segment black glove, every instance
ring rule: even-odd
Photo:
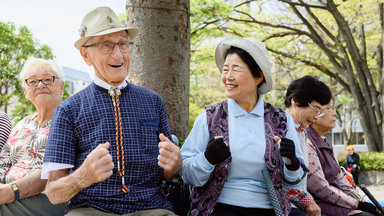
[[[295,145],[293,141],[289,139],[286,138],[282,138],[280,144],[280,153],[283,158],[283,159],[288,170],[293,171],[299,169],[300,165],[300,161],[297,159],[295,151]],[[285,160],[288,159],[290,160]]]
[[[224,143],[223,138],[218,138],[216,139],[211,139],[208,144],[205,152],[204,153],[205,156],[208,161],[213,165],[219,164],[220,163],[230,156],[230,154],[229,147]]]
[[[372,213],[370,214],[379,215],[377,216],[381,215],[376,211],[376,206],[368,202],[360,201],[362,202],[359,202],[357,209],[362,211]]]

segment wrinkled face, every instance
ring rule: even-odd
[[[336,111],[333,105],[334,105],[332,100],[331,99],[330,103],[324,106],[323,107],[321,111],[321,112],[325,114],[319,118],[318,119],[315,123],[317,125],[325,129],[330,130],[336,127]]]
[[[248,66],[238,55],[234,53],[235,54],[230,54],[226,57],[222,71],[221,78],[226,90],[226,96],[229,98],[235,99],[238,103],[244,101],[251,101],[257,99],[257,87],[259,83],[264,79],[262,75],[258,78],[254,78]]]
[[[35,86],[28,86],[25,82],[23,87],[24,93],[26,98],[32,102],[36,106],[50,106],[53,104],[61,103],[61,99],[64,92],[64,82],[58,78],[56,74],[50,66],[46,64],[35,64],[29,68],[25,75],[25,79],[31,81],[37,81],[39,85]],[[37,80],[47,80],[52,79],[53,76],[55,76],[55,81],[51,84],[46,85],[42,82]]]
[[[300,124],[303,128],[307,128],[312,124],[317,121],[319,117],[319,113],[321,112],[322,108],[321,104],[316,101],[312,101],[309,105],[303,107],[299,107],[297,102],[292,99],[291,102],[291,113],[294,119],[300,123]]]
[[[121,52],[118,45],[115,45],[111,53],[107,54],[100,52],[98,46],[87,47],[81,47],[80,50],[82,56],[88,65],[93,66],[95,73],[99,78],[112,85],[118,85],[122,83],[128,75],[130,62],[130,52]],[[100,43],[108,41],[114,43],[128,41],[128,36],[126,31],[117,32],[105,35],[92,37],[85,45]]]

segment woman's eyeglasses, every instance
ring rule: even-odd
[[[41,82],[46,85],[52,85],[55,81],[55,76],[51,76],[53,77],[49,77],[42,79],[25,79],[26,84],[30,87],[34,87],[38,86],[40,82]]]

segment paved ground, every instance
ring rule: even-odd
[[[381,205],[384,205],[384,185],[373,185],[371,186],[367,186],[367,188],[375,198],[379,201]],[[362,195],[364,195],[364,193],[360,188],[359,193]],[[365,200],[369,200],[369,198],[367,197],[365,197]]]

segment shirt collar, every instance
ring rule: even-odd
[[[230,111],[228,112],[232,114],[231,115],[235,117],[239,117],[247,114],[247,112],[242,108],[240,106],[236,101],[236,100],[229,98],[228,101],[228,108]],[[258,116],[258,117],[263,116],[264,112],[264,102],[261,96],[260,98],[260,95],[257,103],[253,110],[250,113],[250,114]]]
[[[307,130],[306,132],[305,128],[303,128],[299,122],[294,119],[294,122],[296,131],[302,133],[300,132],[305,132],[305,134],[307,134]]]
[[[94,83],[98,86],[108,90],[112,87],[116,87],[116,86],[113,86],[101,79],[96,75],[94,77]],[[117,86],[118,89],[122,89],[126,87],[127,86],[127,82],[125,80],[124,82]]]

